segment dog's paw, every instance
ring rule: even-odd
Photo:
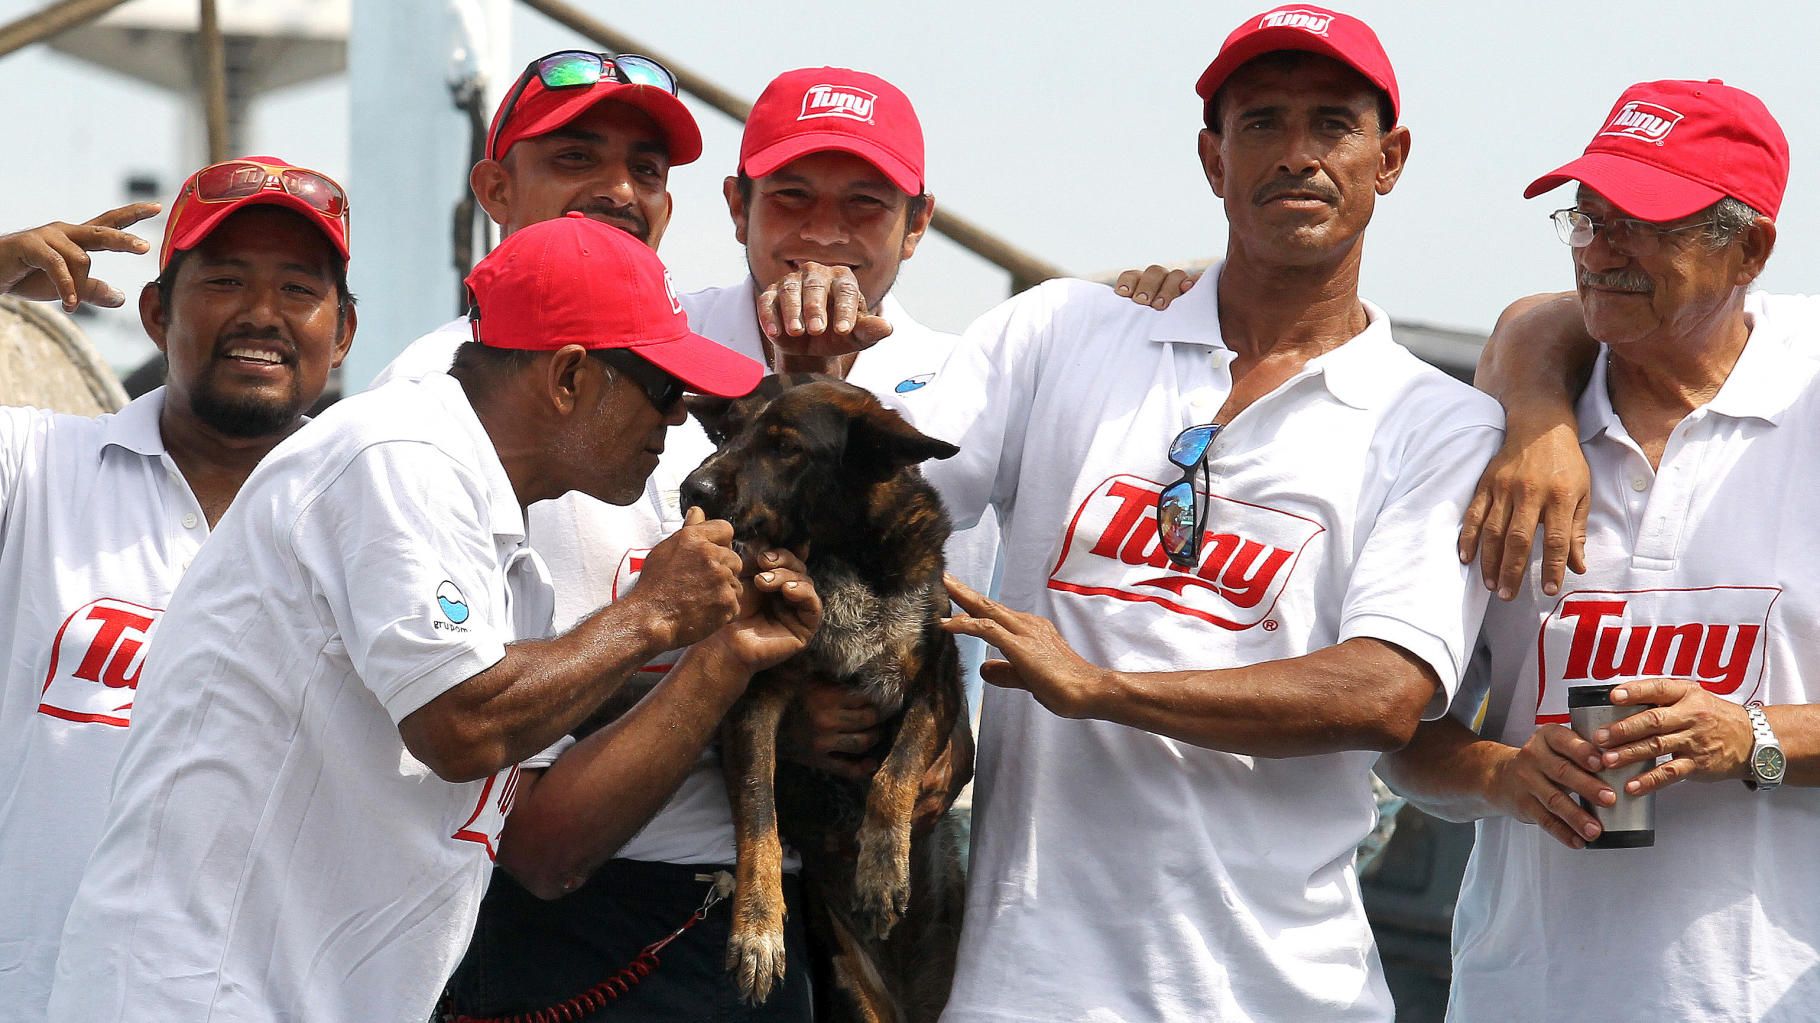
[[[861,922],[869,931],[869,936],[878,940],[885,940],[906,911],[910,890],[907,856],[900,855],[890,836],[873,832],[863,835],[855,872],[855,909]]]
[[[755,1006],[764,1003],[774,987],[782,987],[786,966],[784,937],[781,931],[736,924],[728,939],[726,965],[744,1001]]]

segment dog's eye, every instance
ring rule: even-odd
[[[804,450],[799,442],[792,438],[785,437],[779,439],[776,443],[776,451],[781,457],[793,459],[803,455]]]

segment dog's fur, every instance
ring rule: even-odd
[[[738,858],[728,965],[745,997],[762,1002],[784,973],[780,831],[801,854],[812,907],[811,929],[834,958],[835,1018],[868,1021],[934,1021],[945,1003],[952,978],[963,898],[957,827],[950,814],[930,833],[912,840],[911,821],[923,776],[954,730],[963,702],[955,641],[937,626],[948,605],[942,581],[943,547],[952,528],[940,500],[915,467],[925,459],[951,457],[958,449],[920,433],[862,388],[830,379],[772,376],[752,396],[732,402],[691,398],[691,408],[719,447],[683,484],[683,504],[731,521],[742,550],[807,549],[806,568],[823,601],[823,622],[807,649],[755,678],[722,727],[721,754],[734,812]],[[888,750],[871,782],[855,782],[777,760],[778,724],[808,680],[831,679],[866,695],[887,718]]]

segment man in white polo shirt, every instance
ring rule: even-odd
[[[475,340],[449,374],[349,398],[272,454],[254,475],[177,591],[154,644],[105,829],[66,924],[50,1016],[60,1023],[130,1020],[424,1020],[467,941],[507,813],[538,784],[519,764],[554,745],[653,655],[694,643],[673,673],[714,680],[697,688],[731,704],[753,672],[798,651],[819,622],[819,603],[793,556],[764,551],[755,577],[731,549],[731,526],[694,517],[653,552],[640,592],[548,640],[553,598],[540,560],[525,542],[523,507],[576,488],[607,501],[635,501],[662,450],[665,428],[681,420],[683,387],[736,396],[757,383],[761,366],[689,331],[656,255],[628,235],[576,215],[537,225],[512,237],[469,275]]]
[[[1812,1019],[1820,1002],[1820,914],[1809,883],[1820,823],[1820,710],[1806,678],[1820,661],[1820,590],[1811,529],[1820,501],[1801,468],[1820,462],[1820,355],[1813,302],[1745,295],[1772,252],[1790,159],[1783,131],[1755,96],[1715,81],[1655,81],[1630,87],[1613,106],[1583,156],[1531,184],[1529,196],[1577,181],[1574,205],[1553,215],[1573,255],[1581,333],[1603,342],[1577,406],[1578,438],[1592,477],[1583,573],[1561,586],[1532,562],[1526,582],[1486,614],[1483,664],[1449,720],[1425,724],[1414,744],[1385,763],[1414,799],[1456,819],[1478,819],[1477,838],[1456,915],[1452,1019],[1796,1021]],[[1584,849],[1609,837],[1575,795],[1597,809],[1613,804],[1620,783],[1627,794],[1655,793],[1653,846]],[[1570,692],[1613,684],[1613,704],[1658,706],[1583,739],[1567,727]],[[1481,739],[1466,727],[1487,688]],[[1639,778],[1600,780],[1599,769]]]
[[[0,986],[0,1016],[33,1023],[44,1019],[62,926],[82,871],[100,835],[116,765],[128,738],[148,637],[179,580],[257,462],[299,427],[354,338],[355,316],[346,284],[347,198],[329,178],[268,156],[205,167],[185,181],[167,221],[157,278],[138,295],[142,324],[167,359],[167,382],[112,415],[85,418],[23,408],[0,408],[0,773]],[[158,210],[148,203],[115,211],[78,228],[42,230],[27,254],[36,272],[18,282],[32,296],[107,301],[111,291],[71,249],[89,243],[130,250],[134,240],[119,229]]]
[[[710,749],[715,719],[679,720],[664,709],[687,691],[671,683],[611,727],[601,728],[564,766],[592,780],[565,803],[526,803],[507,837],[469,956],[451,984],[451,1003],[458,1011],[488,1015],[532,1011],[566,1002],[627,966],[643,947],[673,931],[699,907],[712,883],[701,879],[734,862],[733,830],[723,775]],[[836,269],[863,294],[883,296],[866,311],[891,323],[891,335],[837,370],[881,395],[915,390],[934,376],[958,339],[916,324],[889,292],[903,261],[913,256],[934,212],[924,177],[923,132],[909,99],[888,81],[848,68],[811,68],[780,74],[758,98],[742,139],[740,164],[724,184],[727,203],[753,275],[737,284],[681,296],[693,328],[754,359],[771,362],[755,312],[762,288],[810,261]],[[629,593],[651,548],[681,525],[678,485],[713,447],[693,422],[677,427],[641,501],[616,508],[577,494],[531,508],[528,526],[555,582],[559,626]],[[786,883],[788,957],[797,968],[761,1007],[742,1006],[723,966],[729,916],[717,909],[664,952],[663,966],[609,1010],[617,1018],[693,1020],[729,1014],[738,1019],[807,1019],[809,963],[799,891],[792,876]],[[838,773],[867,774],[876,764],[866,755],[879,739],[877,712],[823,690],[793,737],[797,758]],[[519,137],[504,105],[493,130],[507,140],[498,157],[516,195],[558,194],[542,181],[552,174]],[[947,551],[955,573],[983,587],[992,580],[997,528],[991,520],[954,538]],[[375,382],[439,372],[461,335],[447,327],[415,341]],[[925,810],[932,813],[949,803],[971,774],[971,737],[962,731],[959,752],[941,761],[926,782]],[[476,170],[476,192],[509,235],[547,212],[535,203],[497,204],[484,186],[493,178]],[[651,754],[648,728],[698,736],[689,757],[669,764]],[[595,170],[602,193],[641,195],[607,158]],[[640,675],[647,687],[664,678],[673,656],[646,664]],[[604,81],[592,87],[609,106],[625,87]],[[871,97],[868,118],[857,118],[843,97]],[[650,208],[643,219],[662,228],[668,205]],[[675,102],[644,88],[650,102]],[[983,650],[969,639],[974,667]]]
[[[1299,4],[1254,16],[1233,32],[1200,80],[1202,165],[1230,223],[1226,261],[1165,313],[1143,308],[1097,284],[1051,281],[976,322],[938,378],[901,401],[924,430],[961,445],[959,456],[924,467],[962,526],[992,505],[1006,516],[1002,605],[951,581],[962,608],[948,628],[985,639],[1007,659],[987,662],[970,895],[949,1021],[1391,1020],[1392,1007],[1359,898],[1352,854],[1375,820],[1368,777],[1377,752],[1404,744],[1421,718],[1441,715],[1457,683],[1484,601],[1452,553],[1451,530],[1499,433],[1496,405],[1398,347],[1386,315],[1357,296],[1363,234],[1379,197],[1395,186],[1409,149],[1390,64],[1371,29],[1346,16]]]

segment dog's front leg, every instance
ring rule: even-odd
[[[862,921],[870,925],[872,936],[884,940],[906,910],[909,894],[909,856],[912,818],[924,775],[940,751],[943,736],[935,702],[925,692],[908,705],[892,748],[870,783],[865,818],[860,829],[855,881],[856,908]]]
[[[785,974],[784,917],[780,842],[777,821],[774,787],[778,725],[791,696],[784,687],[760,689],[756,687],[744,697],[729,724],[722,745],[723,768],[727,778],[736,835],[737,858],[735,891],[732,900],[733,917],[725,961],[743,997],[754,1005],[765,1002],[774,984],[780,985]]]

